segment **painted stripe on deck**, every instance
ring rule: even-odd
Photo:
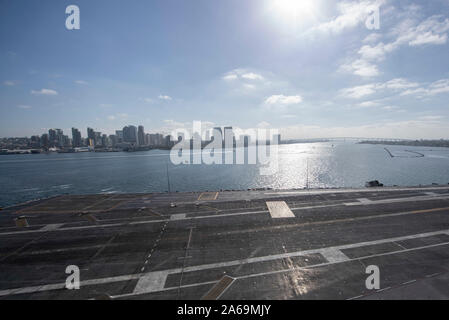
[[[337,249],[333,248],[329,248],[327,249],[323,249],[320,253],[328,262],[333,263],[337,263],[351,260],[344,254],[344,253]]]
[[[388,199],[376,200],[372,200],[364,199],[361,201],[363,199],[358,199],[360,201],[355,202],[344,203],[345,206],[352,206],[367,205],[388,204],[392,203],[409,202],[420,201],[439,200],[437,199],[445,200],[449,199],[449,196],[431,196],[428,195],[424,196],[407,197],[399,198]]]
[[[166,280],[169,273],[166,271],[156,271],[158,272],[153,272],[146,274],[139,279],[133,292],[135,294],[149,293],[159,291],[164,288]]]
[[[273,219],[284,218],[294,218],[295,216],[288,206],[285,201],[267,201],[266,204],[270,213],[270,214]]]
[[[49,224],[38,230],[43,231],[53,231],[58,229],[64,225],[63,223],[59,224]]]
[[[224,293],[232,284],[235,280],[235,279],[231,277],[226,275],[218,282],[214,285],[208,293],[206,293],[201,300],[218,300]]]
[[[170,216],[170,220],[184,220],[186,218],[186,214],[174,214]]]
[[[197,200],[200,201],[200,200],[205,201],[212,201],[217,199],[219,193],[217,192],[204,192],[200,194]]]

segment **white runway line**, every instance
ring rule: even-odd
[[[273,219],[284,218],[294,218],[295,216],[288,206],[285,201],[267,201],[266,204],[270,213],[270,214]]]
[[[347,261],[351,260],[344,254],[344,253],[339,250],[332,248],[328,248],[330,249],[323,249],[320,253],[326,260],[332,263],[337,263]]]
[[[285,253],[223,262],[192,266],[183,268],[178,268],[152,272],[126,275],[120,276],[97,279],[85,280],[81,282],[81,286],[93,285],[139,279],[133,294],[139,294],[169,290],[170,288],[164,288],[166,279],[168,275],[184,272],[202,271],[212,269],[235,266],[246,264],[261,262],[278,260],[286,258],[316,254],[322,254],[324,256],[329,252],[386,243],[427,237],[444,234],[449,235],[449,229],[438,231],[398,237],[337,246]],[[346,260],[341,257],[337,258],[335,262],[328,262],[295,269],[307,269],[339,263],[344,262],[407,252],[436,247],[449,244],[449,242],[420,247],[354,258]],[[30,293],[60,289],[65,288],[65,284],[51,284],[40,286],[9,289],[0,291],[0,296],[12,295],[23,293]],[[286,272],[293,270],[291,269],[277,270],[258,274],[254,274],[235,278],[239,279],[254,277]],[[181,287],[195,286],[193,285],[187,285]],[[177,289],[180,287],[176,287],[171,289]],[[203,285],[204,283],[194,285]],[[217,281],[207,282],[214,283]]]
[[[136,285],[136,286],[133,292],[135,294],[149,293],[159,291],[164,288],[167,277],[169,273],[166,271],[160,271],[148,273],[140,278]]]
[[[358,199],[357,199],[360,203],[365,204],[369,204],[373,201],[366,198],[360,198]]]
[[[49,224],[38,230],[43,232],[48,231],[53,231],[58,229],[64,225],[63,223],[59,224]]]
[[[174,214],[170,216],[170,220],[182,220],[186,218],[186,214]]]
[[[427,195],[425,196],[416,196],[412,197],[396,198],[390,199],[374,200],[362,199],[358,199],[359,201],[357,202],[353,202],[345,203],[342,205],[349,206],[369,205],[386,204],[404,202],[424,201],[435,200],[440,200],[438,199],[444,200],[449,199],[449,196],[431,196]]]
[[[433,187],[411,188],[392,188],[388,187],[376,188],[351,189],[340,189],[318,190],[309,190],[291,191],[269,192],[265,192],[264,195],[309,195],[330,194],[348,193],[369,192],[367,193],[374,192],[382,192],[403,191],[407,191],[414,192],[412,191],[441,190],[448,190],[449,187],[443,186],[438,187]]]

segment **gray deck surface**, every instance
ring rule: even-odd
[[[200,299],[206,296],[224,299],[449,299],[449,186],[406,188],[344,189],[273,191],[269,190],[212,192],[208,193],[65,195],[0,210],[0,299],[92,299],[106,294],[114,299]],[[65,289],[66,268],[69,264],[80,268],[81,287],[78,291]],[[365,286],[367,265],[377,265],[380,270],[380,290],[368,290]],[[293,215],[279,218],[269,212],[265,201],[285,201]],[[25,215],[30,227],[16,227],[14,218]]]

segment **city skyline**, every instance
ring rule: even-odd
[[[201,123],[194,123],[193,129],[189,130],[182,128],[173,131],[167,135],[160,133],[146,133],[143,125],[128,125],[119,130],[115,130],[115,134],[107,134],[89,127],[85,129],[86,135],[83,136],[78,128],[71,127],[71,139],[68,133],[64,135],[64,129],[52,128],[46,132],[28,137],[12,137],[0,138],[0,151],[4,154],[13,154],[14,152],[49,151],[74,152],[95,151],[139,151],[150,150],[149,148],[170,149],[177,143],[186,143],[192,147],[195,140],[201,143],[195,146],[203,148],[217,139],[222,140],[222,147],[236,147],[237,140],[243,146],[260,141],[277,141],[276,145],[281,142],[281,135],[275,130],[258,130],[252,129],[244,130],[230,126],[218,127],[201,127]],[[216,149],[218,145],[211,146]]]
[[[65,131],[73,127],[88,126],[109,134],[114,133],[115,128],[138,122],[156,132],[169,132],[175,128],[188,126],[194,120],[208,121],[213,126],[229,122],[240,127],[278,128],[285,138],[318,138],[350,136],[439,139],[448,138],[449,116],[448,100],[449,90],[448,42],[449,28],[449,1],[443,0],[422,3],[414,1],[372,0],[335,2],[320,0],[271,0],[225,1],[218,4],[203,0],[187,3],[176,1],[136,1],[125,7],[121,1],[74,1],[80,8],[81,29],[68,31],[65,26],[65,2],[32,2],[19,0],[0,2],[0,38],[3,44],[0,53],[0,137],[31,135],[59,126]],[[373,5],[379,7],[380,27],[373,30],[366,27],[367,11]]]

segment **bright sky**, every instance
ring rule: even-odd
[[[402,138],[449,138],[449,0],[415,1],[401,0],[367,1],[283,0],[152,0],[94,0],[49,1],[0,0],[0,137],[41,134],[50,128],[62,128],[67,135],[72,126],[79,128],[85,137],[88,126],[109,134],[127,124],[144,125],[147,132],[167,131],[175,127],[192,127],[192,120],[200,120],[212,125],[230,125],[243,128],[266,127],[281,129],[283,138],[302,138],[342,136]],[[65,8],[73,3],[80,8],[80,30],[67,30]],[[374,4],[380,5],[380,30],[369,30],[365,24],[369,14],[367,10]]]

